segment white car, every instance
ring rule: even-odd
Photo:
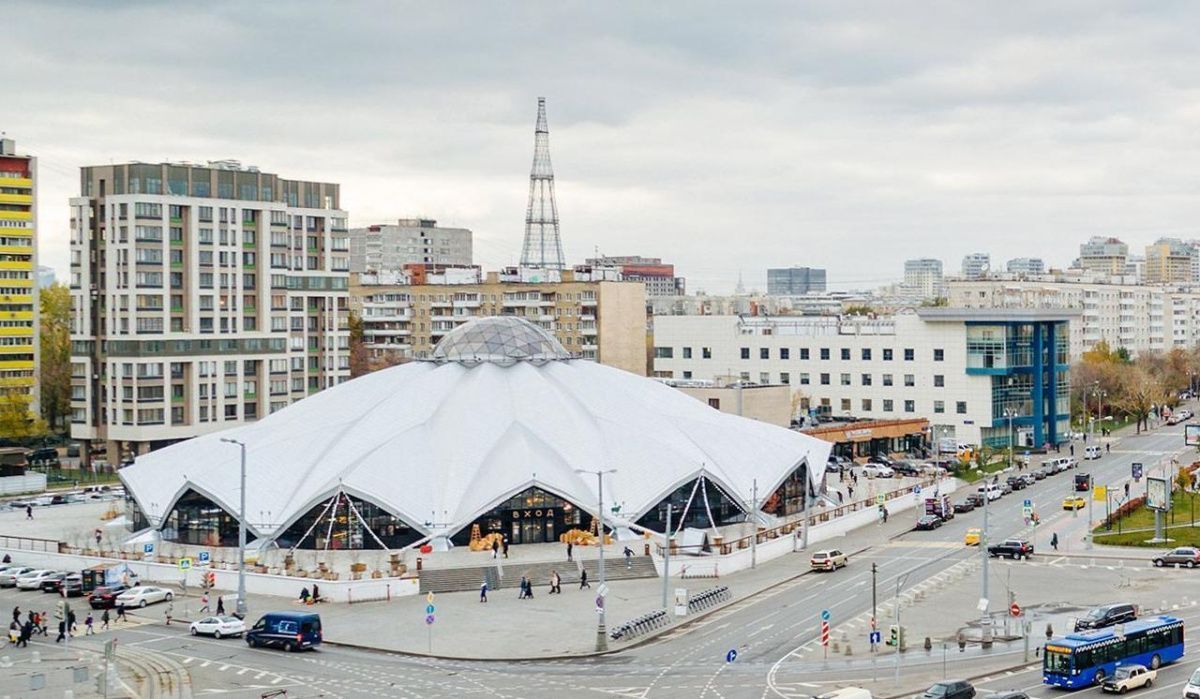
[[[892,478],[895,474],[894,470],[890,467],[882,464],[872,463],[868,463],[863,468],[863,474],[868,478]]]
[[[0,571],[0,587],[13,587],[20,576],[30,573],[35,572],[34,568],[26,566],[16,566],[7,568],[3,571]]]
[[[217,639],[224,637],[241,637],[245,632],[246,628],[243,620],[230,616],[210,616],[191,623],[189,632],[193,635],[210,635]]]
[[[150,604],[166,601],[170,601],[173,597],[173,593],[167,589],[153,586],[136,586],[118,595],[115,601],[116,605],[123,605],[127,607],[144,607]]]
[[[1200,699],[1200,669],[1196,669],[1183,688],[1183,699]]]
[[[1124,694],[1131,689],[1152,686],[1157,674],[1156,670],[1149,669],[1141,665],[1131,664],[1127,665],[1121,665],[1116,668],[1113,676],[1104,680],[1102,684],[1102,691]]]
[[[35,589],[39,589],[43,581],[47,580],[58,573],[58,571],[50,570],[34,570],[24,574],[17,578],[16,583],[16,588],[24,590]]]

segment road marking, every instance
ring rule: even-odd
[[[768,624],[748,634],[747,639],[754,636],[773,627],[775,624]]]

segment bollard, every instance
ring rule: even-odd
[[[966,639],[965,634],[960,632],[957,637],[958,647],[959,645],[960,652],[965,652],[966,643]]]
[[[832,640],[832,652],[836,654],[836,653],[840,652],[840,647],[838,641],[834,640],[833,642]]]
[[[0,667],[8,668],[12,666],[11,660],[9,656],[5,655],[6,656],[0,656]]]
[[[1046,640],[1050,640],[1053,636],[1053,631],[1052,624],[1048,622],[1046,626],[1045,633]]]
[[[844,655],[848,656],[852,656],[852,651],[851,647],[849,643],[848,642],[845,646],[845,648]]]
[[[924,642],[924,648],[927,652],[931,651],[932,647],[931,637],[925,637]]]
[[[40,663],[41,661],[40,651],[36,651],[36,650],[31,653],[31,663]]]

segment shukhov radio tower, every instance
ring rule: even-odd
[[[545,107],[545,98],[539,97],[537,118],[535,130],[535,149],[530,178],[530,184],[525,226],[525,233],[521,259],[521,266],[561,270],[565,268],[565,263],[559,228],[559,222],[554,191],[554,179],[549,150],[549,135]]]

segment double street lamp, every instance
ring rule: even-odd
[[[246,445],[239,440],[231,438],[220,438],[221,442],[229,443],[238,445],[240,449],[240,497],[239,518],[238,577],[238,587],[236,605],[235,609],[238,616],[244,618],[246,613],[245,561],[246,531]]]
[[[575,469],[576,474],[593,474],[597,477],[598,485],[598,529],[599,541],[598,578],[598,623],[596,643],[597,652],[607,651],[606,624],[605,576],[604,559],[605,533],[604,528],[603,475],[616,473],[616,469],[597,470]]]

